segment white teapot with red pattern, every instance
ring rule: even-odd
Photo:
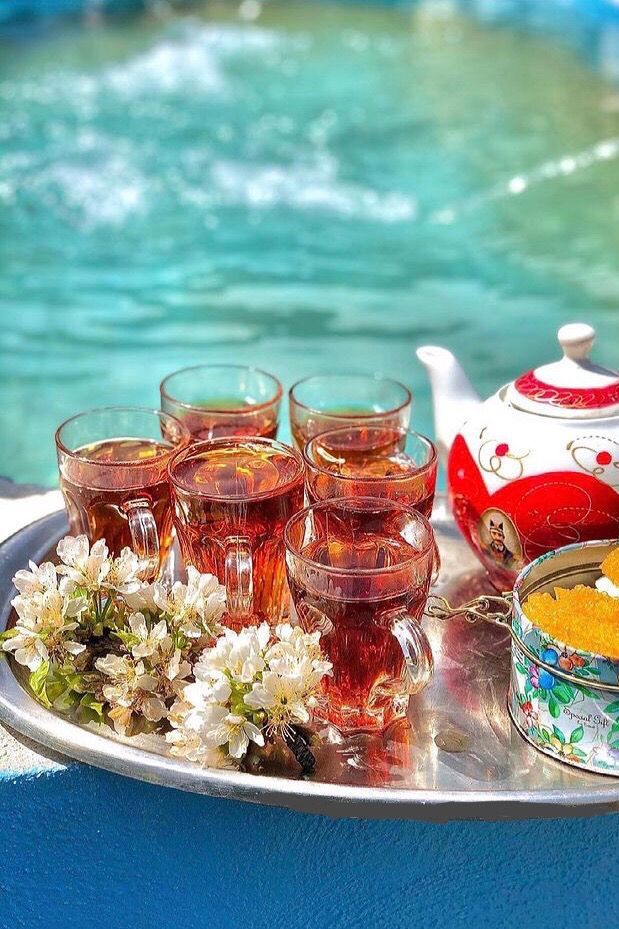
[[[417,356],[426,367],[431,380],[437,442],[447,461],[449,497],[455,520],[499,589],[510,589],[520,568],[541,554],[573,542],[619,537],[619,373],[592,364],[588,357],[595,338],[594,328],[584,324],[570,324],[559,329],[558,336],[564,358],[527,372],[482,403],[455,357],[447,349],[429,346],[417,349]]]

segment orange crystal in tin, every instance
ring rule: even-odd
[[[619,546],[610,551],[606,557],[602,562],[600,567],[602,574],[608,578],[615,585],[619,586]]]
[[[534,593],[529,596],[523,607],[525,615],[537,626],[573,648],[587,651],[614,659],[619,659],[619,599],[592,587],[578,585],[571,589],[554,588],[554,597],[548,593]],[[613,566],[619,571],[619,548],[613,550],[604,563],[614,556]]]

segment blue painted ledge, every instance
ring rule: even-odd
[[[516,926],[520,921],[547,929],[612,925],[619,870],[616,816],[566,821],[428,824],[330,819],[184,793],[133,781],[79,764],[72,764],[61,770],[0,780],[2,888],[1,929],[73,926],[77,929],[151,929],[158,927],[221,929],[286,929],[374,927],[389,929],[431,929],[479,922],[487,929]]]

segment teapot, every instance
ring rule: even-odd
[[[481,561],[495,587],[509,590],[522,567],[541,555],[569,543],[619,537],[619,373],[597,366],[588,359],[596,335],[593,327],[576,322],[559,328],[558,337],[564,357],[523,374],[481,402],[454,354],[444,348],[425,346],[417,349],[417,356],[427,369],[431,383],[437,443],[446,463],[450,504],[457,525]]]

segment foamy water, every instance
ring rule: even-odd
[[[53,70],[42,82],[2,82],[0,96],[5,102],[33,107],[32,119],[23,126],[23,112],[15,114],[26,140],[40,121],[39,106],[47,108],[61,102],[64,110],[59,120],[42,124],[52,159],[28,151],[11,153],[0,159],[0,198],[17,205],[37,197],[62,220],[86,230],[98,225],[120,226],[135,214],[145,214],[168,198],[178,207],[211,210],[232,205],[265,211],[279,206],[388,223],[412,220],[416,212],[416,197],[394,190],[381,191],[361,183],[341,181],[339,159],[328,149],[328,133],[339,121],[336,112],[324,111],[306,124],[291,117],[264,115],[252,100],[249,109],[259,111],[242,128],[242,158],[221,158],[221,149],[238,138],[238,129],[225,123],[211,126],[213,136],[194,148],[187,138],[177,154],[180,161],[159,171],[156,163],[161,146],[155,137],[136,139],[93,129],[110,110],[126,110],[139,121],[171,113],[172,127],[200,105],[202,94],[215,107],[234,112],[252,90],[237,74],[238,66],[287,75],[312,48],[312,36],[251,26],[207,25],[192,19],[171,25],[146,49],[97,71]],[[265,162],[259,155],[269,149],[280,157]],[[344,44],[349,46],[352,38],[347,33]],[[288,141],[277,153],[278,142]],[[75,123],[84,127],[75,133]]]

